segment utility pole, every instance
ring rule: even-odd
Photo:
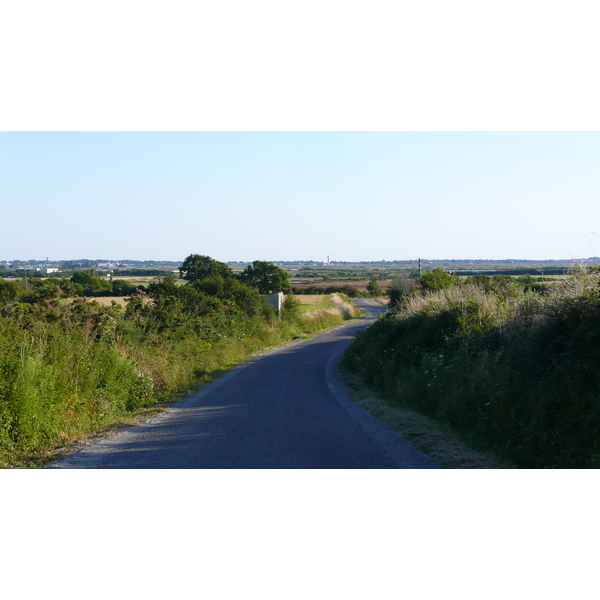
[[[25,289],[26,293],[28,291],[27,274],[27,262],[25,262],[24,270],[25,276]]]
[[[421,277],[421,258],[418,258],[418,276]]]

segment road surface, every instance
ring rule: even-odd
[[[343,350],[357,331],[371,324],[383,309],[364,299],[355,303],[367,313],[367,318],[344,324],[315,337],[273,350],[234,369],[210,385],[164,412],[101,441],[93,443],[59,461],[49,464],[46,468],[69,468],[174,469],[277,468],[284,469],[346,468],[361,469],[384,468],[438,468],[431,459],[411,446],[352,401],[349,390],[341,384],[336,367]]]

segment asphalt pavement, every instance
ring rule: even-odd
[[[162,413],[100,441],[90,444],[60,460],[49,464],[46,468],[155,469],[307,469],[440,468],[429,457],[414,448],[353,402],[350,391],[341,383],[337,370],[337,364],[345,348],[358,331],[371,324],[384,309],[366,300],[356,300],[356,304],[368,315],[365,319],[346,323],[317,336],[270,351],[239,366],[205,388]]]

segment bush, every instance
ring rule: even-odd
[[[357,298],[368,297],[367,293],[361,291],[357,288],[347,285],[342,286],[329,286],[325,287],[317,286],[310,286],[303,288],[297,287],[295,286],[291,288],[293,294],[300,295],[329,295],[335,293],[342,293],[351,298]]]
[[[95,270],[93,269],[87,271],[76,271],[70,279],[71,282],[80,286],[82,290],[80,294],[88,296],[106,296],[112,294],[112,285],[107,280],[97,276]]]
[[[20,295],[24,293],[24,289],[18,282],[14,281],[5,281],[2,279],[0,279],[0,307],[4,306],[9,303],[15,301]]]
[[[283,320],[290,321],[295,321],[299,319],[301,313],[300,302],[291,294],[285,295],[285,298],[282,307],[281,316]]]
[[[416,295],[418,285],[416,280],[405,276],[399,275],[392,280],[392,284],[387,291],[389,298],[389,307],[393,308],[398,306],[410,297]]]
[[[421,288],[428,291],[433,291],[447,289],[453,285],[453,279],[450,275],[439,268],[437,268],[425,273],[416,279]]]
[[[370,296],[377,297],[383,295],[383,291],[382,289],[377,282],[375,278],[372,278],[369,282],[367,286],[367,292]]]
[[[112,295],[117,296],[128,296],[135,293],[138,289],[138,286],[126,281],[120,279],[116,279],[111,282],[112,291]]]

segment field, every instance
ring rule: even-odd
[[[348,299],[339,294],[331,294],[327,295],[294,295],[293,298],[300,303],[300,312],[304,319],[310,320],[318,316],[326,314],[335,316],[338,315],[344,318],[350,318],[358,316],[358,311],[350,304]]]
[[[93,298],[84,298],[84,301],[89,302],[96,302],[104,307],[109,307],[113,305],[113,303],[120,308],[125,308],[130,297],[95,297]],[[72,303],[74,300],[74,298],[68,298],[62,302],[68,303]]]
[[[359,280],[355,279],[333,278],[324,280],[318,278],[314,280],[308,280],[304,278],[300,279],[294,279],[290,279],[290,284],[295,288],[307,288],[311,287],[326,288],[332,286],[343,286],[347,285],[355,288],[362,292],[366,291],[369,279],[363,279]],[[390,279],[378,281],[378,284],[384,289],[392,283]]]
[[[343,295],[338,294],[310,295],[294,294],[293,298],[300,303],[300,311],[304,317],[310,316],[310,313],[314,313],[323,310],[336,309],[340,307],[349,306],[349,299],[343,297]]]
[[[338,294],[330,294],[328,295],[294,295],[294,298],[299,301],[303,308],[307,310],[313,310],[317,308],[328,308],[340,303]]]

